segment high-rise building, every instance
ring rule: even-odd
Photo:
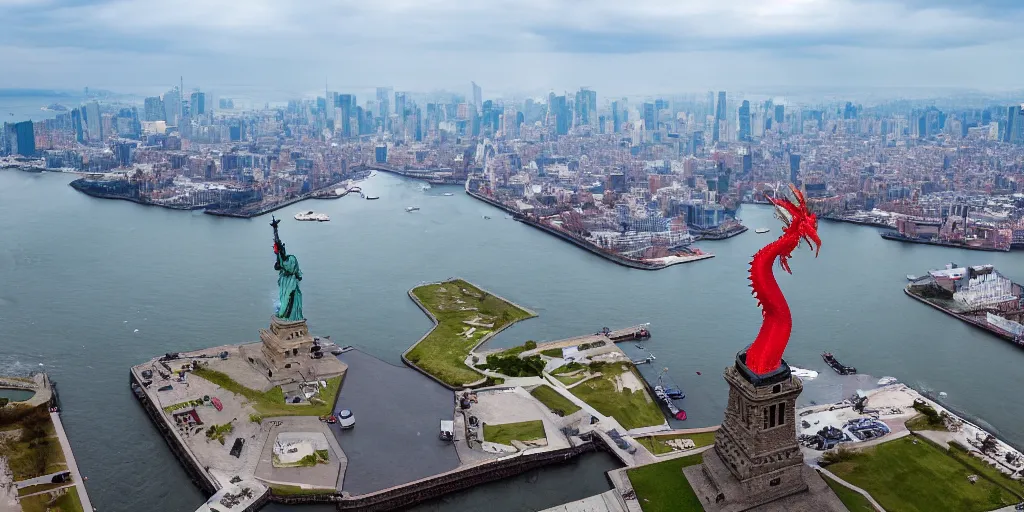
[[[1024,143],[1022,139],[1022,132],[1024,132],[1024,112],[1022,112],[1022,105],[1014,105],[1007,108],[1007,118],[1006,125],[1003,136],[1003,142],[1014,143]]]
[[[403,92],[395,92],[395,113],[398,117],[399,127],[400,133],[404,133],[407,115],[407,93]]]
[[[613,133],[619,133],[621,130],[622,117],[622,113],[621,106],[619,101],[613,101],[611,106],[612,110],[612,127]]]
[[[556,96],[550,99],[551,103],[549,107],[550,111],[554,113],[555,117],[556,135],[566,135],[569,129],[571,118],[565,95],[561,96]]]
[[[98,103],[96,101],[92,101],[85,106],[86,119],[87,135],[88,140],[93,141],[103,141],[104,135],[102,128],[102,121]]]
[[[158,121],[165,120],[165,115],[166,115],[163,102],[160,97],[147,97],[144,101],[144,116],[146,121]]]
[[[644,129],[649,132],[655,131],[657,127],[655,108],[655,104],[653,103],[647,102],[642,105],[642,117],[644,124]]]
[[[162,96],[165,110],[165,115],[164,119],[168,125],[177,126],[181,109],[181,94],[178,88],[176,86]]]
[[[748,100],[743,100],[743,101],[738,111],[738,126],[739,130],[738,135],[738,140],[741,142],[749,142],[751,139],[751,123],[750,104]]]
[[[791,183],[795,185],[799,184],[799,176],[801,155],[797,154],[790,154],[790,173]]]
[[[713,129],[713,142],[718,142],[721,138],[721,128],[726,118],[726,91],[718,91],[718,103],[715,112],[715,123]]]
[[[472,103],[475,109],[479,112],[482,107],[482,89],[475,82],[471,82],[472,94]]]
[[[390,115],[390,111],[392,91],[392,87],[376,87],[376,96],[378,107],[378,116],[386,122]]]
[[[576,94],[575,111],[575,119],[576,125],[591,125],[596,124],[597,97],[596,92],[582,87]]]
[[[780,104],[775,106],[774,121],[775,125],[780,125],[784,123],[785,117],[785,106]],[[777,128],[781,130],[781,127]]]
[[[197,91],[191,94],[189,107],[191,116],[198,116],[206,113],[205,100],[205,93]]]
[[[14,155],[19,155],[29,157],[35,156],[36,151],[35,142],[34,126],[32,121],[24,121],[16,123],[4,123],[5,147],[5,152]]]
[[[334,105],[336,110],[335,131],[340,131],[343,137],[350,138],[353,134],[351,127],[353,117],[355,102],[355,96],[348,94],[337,94]]]

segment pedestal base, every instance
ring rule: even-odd
[[[770,493],[764,493],[752,495],[746,491],[741,482],[732,475],[714,449],[704,452],[703,464],[684,468],[683,473],[701,502],[705,512],[839,512],[848,510],[817,473],[807,465],[802,464],[797,468],[790,469],[800,471],[804,489],[781,496],[775,496]]]

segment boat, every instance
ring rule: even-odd
[[[449,197],[454,195],[454,194],[450,192],[447,192],[443,193],[443,196],[449,196]]]
[[[411,212],[419,210],[421,208],[414,206],[410,206],[406,208],[406,212]]]
[[[685,411],[676,407],[671,398],[662,386],[654,386],[654,391],[656,398],[662,402],[673,416],[674,417],[679,420],[686,420],[686,415]]]
[[[898,383],[898,379],[894,377],[889,376],[885,376],[878,380],[877,385],[880,386],[885,386],[894,384]]]
[[[329,221],[330,217],[326,214],[322,213],[317,213],[313,211],[307,211],[295,214],[294,219],[300,221],[313,221],[322,222]]]
[[[912,274],[907,274],[906,277],[908,281],[915,281],[919,279],[919,277]]]
[[[367,198],[365,199],[370,200],[375,200],[379,199],[379,196],[369,196],[369,195],[365,197]]]
[[[843,365],[836,359],[832,353],[828,352],[823,352],[822,355],[824,361],[838,373],[841,375],[852,375],[857,373],[856,368]]]
[[[804,369],[791,366],[791,373],[799,378],[803,381],[812,380],[818,376],[818,372],[813,370]]]
[[[652,352],[648,357],[641,359],[634,360],[632,361],[634,365],[645,364],[649,364],[656,360],[656,357],[655,357]]]
[[[755,229],[755,233],[759,234],[763,234],[769,232],[770,230],[770,228],[766,228],[762,227],[763,228],[759,228]]]
[[[492,218],[486,215],[483,215],[483,219],[488,220],[489,220],[491,219]]]

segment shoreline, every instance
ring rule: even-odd
[[[883,239],[907,243],[929,245],[979,251],[994,252],[1010,252],[1011,249],[1002,249],[994,247],[988,247],[972,246],[964,244],[959,244],[948,242],[936,241],[911,237],[895,232],[883,232],[879,234]]]
[[[677,256],[684,260],[667,263],[651,263],[645,260],[636,260],[607,252],[588,242],[578,239],[544,224],[530,219],[525,216],[520,212],[496,200],[471,191],[466,188],[466,194],[502,210],[513,216],[514,220],[541,230],[586,250],[591,253],[623,266],[634,269],[651,271],[667,268],[673,265],[692,262],[710,258],[715,256],[709,253],[689,256]]]
[[[895,229],[893,227],[883,223],[871,221],[864,221],[840,217],[830,216],[822,216],[818,219],[825,220],[832,222],[845,223],[891,230]]]
[[[904,293],[914,299],[925,304],[941,311],[963,322],[975,327],[986,331],[1020,348],[1024,348],[1024,343],[1018,343],[1012,334],[980,320],[976,320],[969,316],[961,314],[930,301],[913,293],[909,290],[910,285],[904,286]]]

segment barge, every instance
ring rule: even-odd
[[[823,352],[822,355],[823,360],[834,370],[841,375],[852,375],[857,374],[856,368],[841,364],[834,356],[831,352]]]

